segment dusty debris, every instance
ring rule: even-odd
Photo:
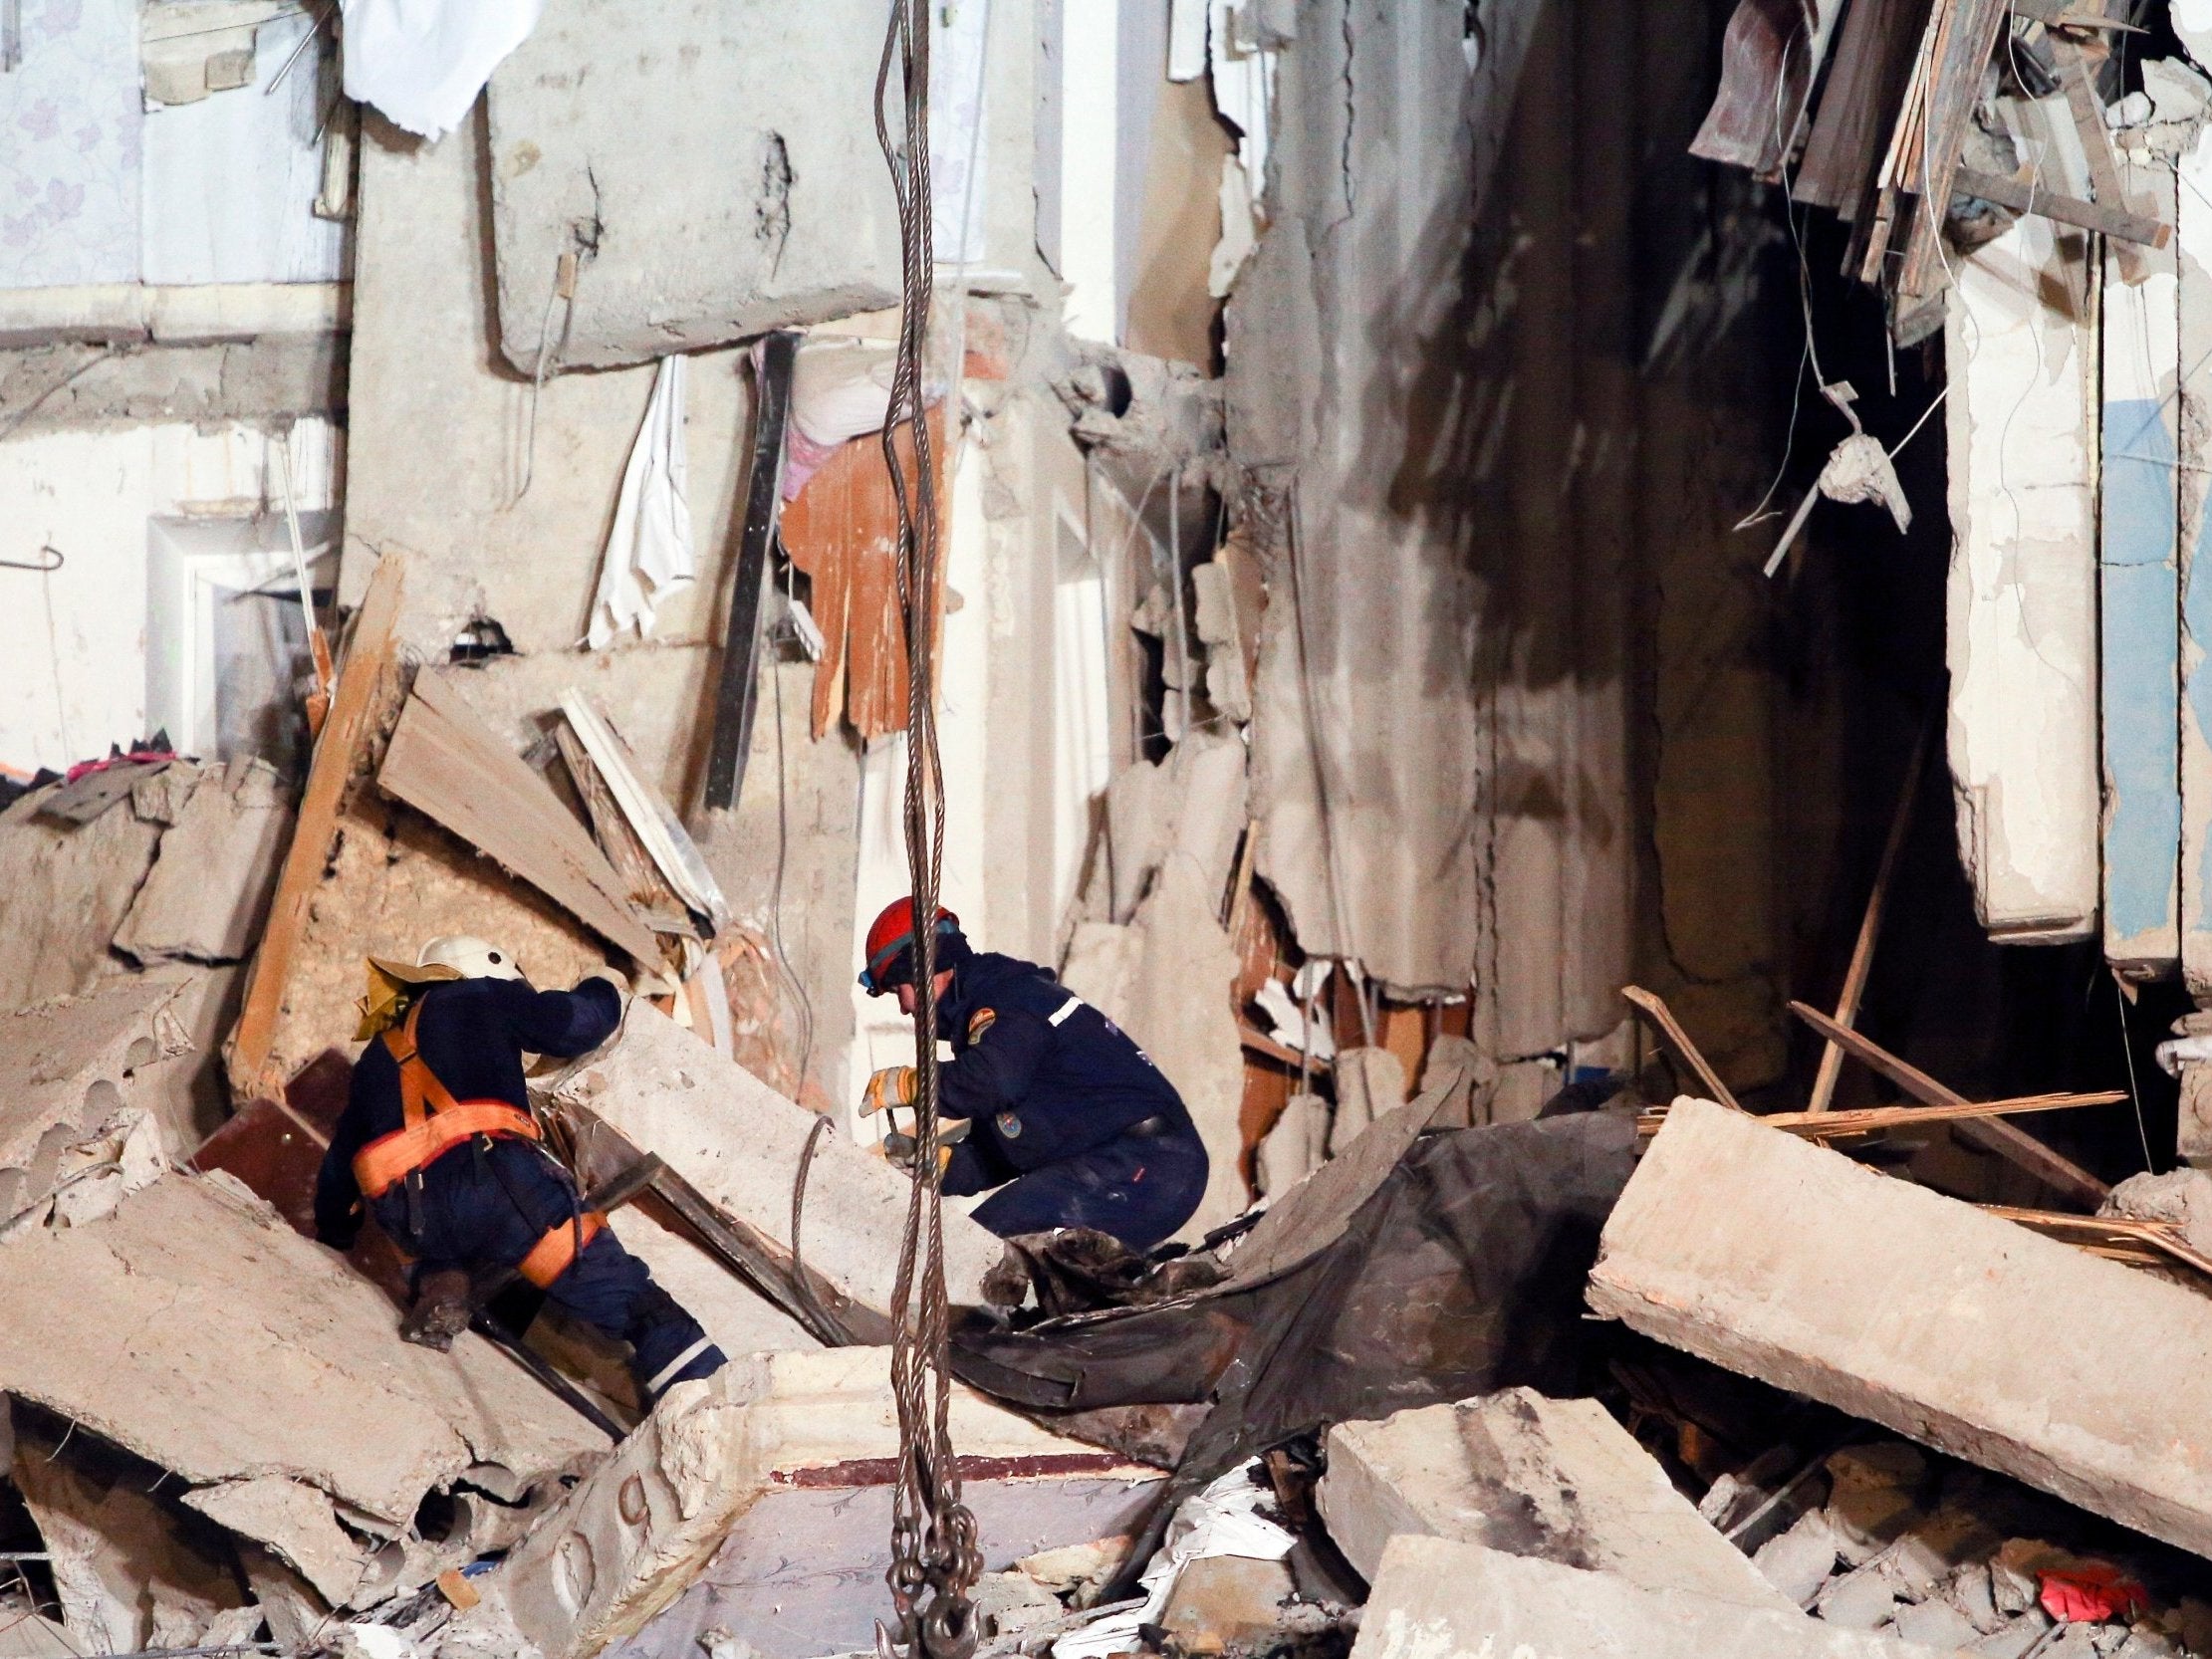
[[[88,1220],[151,1178],[194,1143],[173,1119],[167,1064],[192,1054],[193,1041],[175,1009],[189,987],[179,979],[131,977],[115,981],[97,995],[47,1003],[0,1017],[0,1231],[40,1224],[51,1200],[67,1201],[73,1220]]]
[[[1534,1659],[1573,1659],[1593,1653],[1635,1653],[1642,1659],[1935,1659],[1933,1651],[1888,1638],[1829,1627],[1787,1607],[1753,1607],[1674,1589],[1648,1590],[1612,1573],[1592,1571],[1442,1539],[1408,1536],[1390,1540],[1352,1651],[1355,1659],[1409,1659],[1440,1653],[1508,1652]]]
[[[134,809],[112,811],[79,826],[42,816],[43,792],[34,791],[0,813],[0,1011],[50,999],[83,994],[112,964],[109,945],[155,860],[162,830],[160,822],[140,818]]]

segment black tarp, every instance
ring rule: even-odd
[[[953,1335],[953,1367],[963,1381],[1034,1413],[1211,1400],[1123,1572],[1133,1576],[1182,1497],[1256,1453],[1327,1426],[1526,1384],[1554,1396],[1585,1392],[1593,1346],[1582,1295],[1601,1227],[1635,1163],[1636,1129],[1627,1113],[1596,1112],[1420,1136],[1320,1248],[1262,1283],[1230,1283],[1166,1304],[1070,1315],[1017,1331],[971,1313]]]

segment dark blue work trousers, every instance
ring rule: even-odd
[[[1134,1252],[1147,1252],[1173,1235],[1195,1211],[1207,1185],[1208,1157],[1194,1130],[1184,1129],[1147,1136],[1123,1135],[1092,1151],[1045,1166],[1005,1184],[973,1212],[973,1219],[1002,1238],[1072,1226],[1090,1228],[1113,1237]]]
[[[378,1224],[418,1261],[417,1272],[517,1266],[552,1226],[573,1224],[578,1208],[575,1186],[565,1170],[527,1141],[505,1138],[457,1146],[423,1170],[419,1199],[410,1203],[404,1181],[370,1203]],[[632,1348],[631,1367],[642,1391],[658,1378],[658,1393],[674,1382],[709,1375],[726,1361],[719,1348],[709,1344],[668,1378],[659,1373],[705,1335],[702,1326],[652,1280],[647,1269],[605,1228],[546,1291],[546,1298],[560,1309]]]

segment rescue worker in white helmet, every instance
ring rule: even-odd
[[[448,936],[428,941],[412,965],[372,957],[358,1041],[369,1042],[353,1073],[350,1097],[322,1165],[316,1199],[317,1236],[337,1249],[350,1249],[367,1211],[414,1262],[416,1301],[401,1325],[407,1339],[442,1349],[470,1322],[470,1277],[513,1268],[558,1307],[632,1347],[632,1368],[649,1402],[674,1382],[709,1375],[726,1361],[698,1324],[621,1246],[601,1216],[582,1212],[575,1180],[540,1144],[523,1077],[525,1053],[571,1059],[601,1046],[620,1025],[622,986],[606,970],[567,991],[533,989],[510,954],[474,937]]]

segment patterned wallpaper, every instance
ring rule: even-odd
[[[132,0],[22,0],[22,61],[14,71],[0,75],[0,287],[136,281],[139,273],[139,192],[142,117],[138,73],[137,8]]]

